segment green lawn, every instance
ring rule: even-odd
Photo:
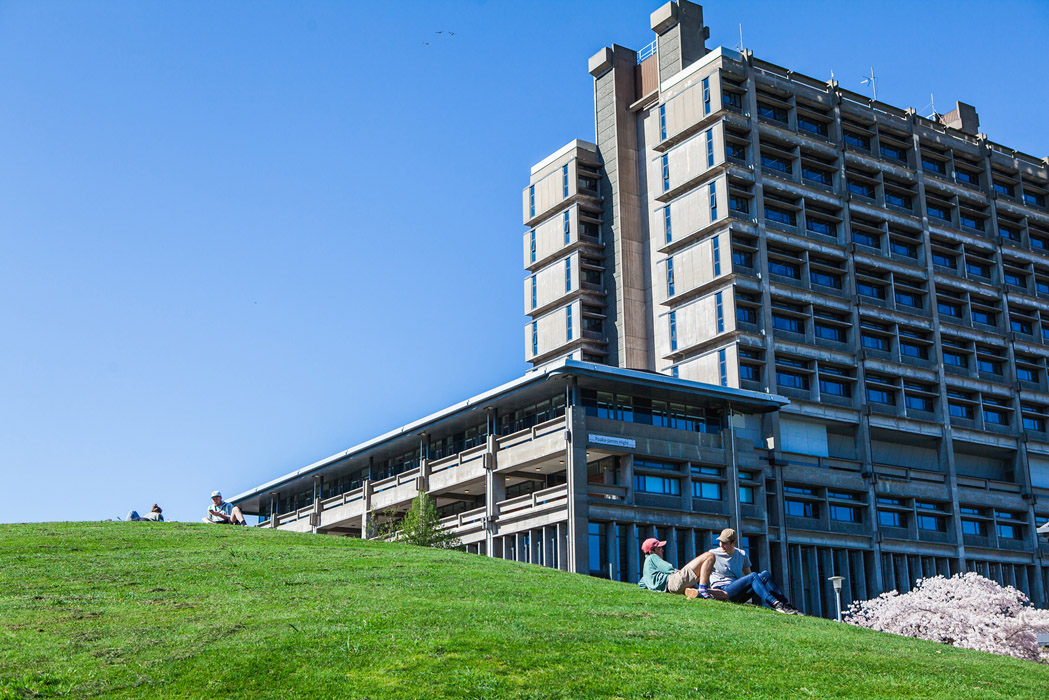
[[[1040,698],[1049,697],[1049,667],[862,630],[824,620],[780,615],[763,609],[650,593],[629,585],[471,555],[332,537],[196,524],[112,523],[0,525],[0,698],[440,698]]]

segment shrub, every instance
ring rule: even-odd
[[[420,490],[402,520],[389,520],[387,526],[380,530],[380,537],[399,541],[414,545],[444,549],[460,548],[461,544],[456,536],[442,528],[436,507],[426,492]]]
[[[1039,648],[1036,634],[1049,632],[1049,611],[1033,609],[1024,594],[1013,587],[1004,587],[971,571],[948,578],[940,576],[919,580],[912,591],[903,595],[894,590],[867,601],[852,604],[845,618],[846,622],[871,629],[1049,664],[1049,653]]]

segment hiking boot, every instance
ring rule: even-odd
[[[777,601],[772,607],[774,611],[784,614],[795,615],[801,615],[804,614],[789,604]]]

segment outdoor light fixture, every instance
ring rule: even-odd
[[[841,614],[841,596],[842,582],[844,581],[844,577],[840,576],[832,576],[827,579],[833,584],[836,599],[837,619],[838,623],[842,621]]]

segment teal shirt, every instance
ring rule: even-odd
[[[672,566],[658,555],[653,553],[646,556],[641,583],[650,590],[665,592],[667,585],[667,580],[669,576],[675,570]]]

